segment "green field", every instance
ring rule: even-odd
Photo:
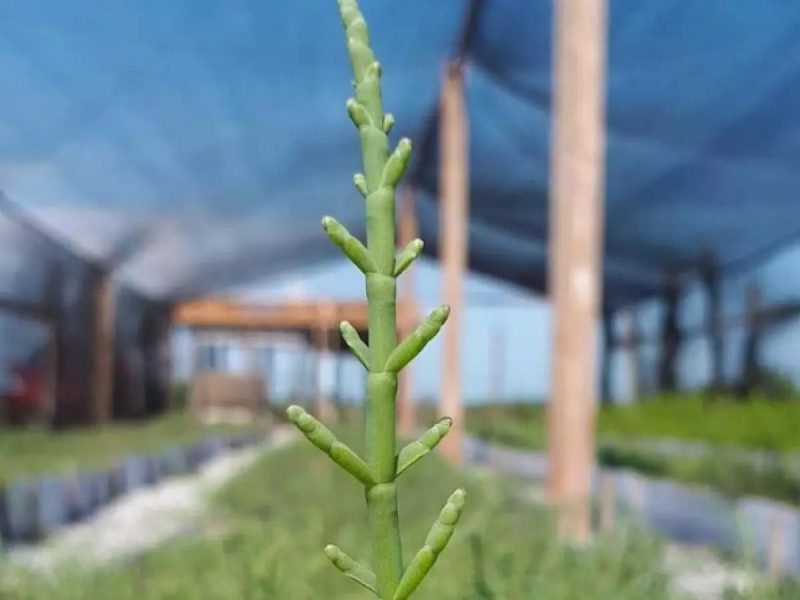
[[[600,409],[598,416],[598,462],[610,466],[631,468],[647,474],[710,487],[730,496],[758,495],[793,503],[800,499],[800,468],[794,452],[800,451],[800,402],[773,402],[755,400],[743,403],[721,400],[708,402],[699,397],[680,397],[676,396],[648,401],[636,405]],[[468,428],[474,434],[484,439],[508,446],[541,450],[546,446],[545,414],[541,406],[519,404],[475,407],[468,411]],[[683,442],[699,447],[692,453],[671,452],[655,443],[664,440]]]
[[[362,599],[370,596],[331,567],[321,549],[333,541],[357,558],[368,560],[363,491],[326,458],[303,441],[269,454],[217,496],[202,530],[192,537],[176,540],[129,564],[92,571],[66,566],[53,578],[40,578],[0,568],[0,598],[19,600],[247,600]],[[664,569],[661,543],[654,537],[630,527],[596,537],[589,547],[569,549],[555,543],[548,513],[530,502],[525,483],[480,471],[455,471],[431,457],[414,466],[400,481],[405,554],[408,558],[419,546],[443,503],[453,489],[462,485],[468,491],[468,505],[452,541],[414,598],[444,600],[586,600],[663,600],[675,598]],[[772,587],[751,592],[746,599],[771,600],[797,598],[798,588],[780,590]]]
[[[629,406],[606,407],[599,411],[597,424],[599,437],[654,438],[667,438],[695,442],[702,442],[717,446],[734,446],[777,451],[800,451],[800,401],[773,402],[757,399],[740,402],[726,399],[706,400],[699,396],[677,396],[662,396]],[[529,447],[544,447],[544,412],[541,406],[530,403],[487,405],[470,408],[468,414],[469,424],[476,432],[496,430],[495,436],[505,435],[517,446],[524,442]]]
[[[38,427],[0,429],[0,483],[18,478],[39,474],[67,472],[79,468],[97,468],[110,465],[114,460],[128,453],[142,453],[155,452],[174,445],[189,444],[211,435],[242,430],[237,427],[200,425],[184,412],[175,412],[147,421],[122,424],[118,423],[96,429],[84,428],[56,432]]]

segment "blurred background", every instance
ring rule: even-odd
[[[459,0],[361,1],[383,75],[384,105],[398,120],[390,139],[412,138],[415,152],[397,199],[398,248],[420,236],[424,254],[399,282],[398,329],[407,336],[429,311],[443,302],[454,306],[451,322],[402,375],[398,399],[398,436],[411,438],[445,413],[459,422],[444,453],[401,483],[406,555],[419,546],[451,488],[466,481],[471,503],[466,522],[419,593],[419,598],[800,598],[800,200],[800,7],[791,2],[737,3],[701,0],[575,1]],[[361,164],[358,135],[344,111],[352,77],[336,2],[221,0],[30,2],[12,0],[0,7],[0,415],[0,596],[12,598],[320,598],[362,598],[324,559],[320,548],[332,541],[351,544],[354,556],[369,562],[361,492],[294,437],[283,416],[287,404],[300,403],[360,450],[365,374],[338,334],[342,318],[367,335],[363,277],[326,237],[318,221],[330,214],[364,239],[364,202],[351,183]],[[583,507],[565,523],[560,509],[575,501]]]

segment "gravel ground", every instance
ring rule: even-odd
[[[696,600],[724,600],[726,589],[733,589],[743,593],[755,584],[755,576],[751,571],[723,562],[711,551],[706,548],[669,544],[666,551],[666,564],[668,571],[673,574],[673,581],[676,591]]]
[[[7,559],[11,565],[48,574],[65,561],[76,561],[85,566],[97,566],[114,561],[132,558],[161,544],[171,538],[189,533],[197,529],[202,522],[210,495],[246,469],[265,451],[288,443],[295,436],[291,430],[275,429],[270,441],[257,446],[226,454],[210,461],[195,474],[171,479],[128,495],[109,505],[87,521],[67,527],[57,532],[41,544],[13,548],[8,552]]]

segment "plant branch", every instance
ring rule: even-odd
[[[397,466],[397,474],[398,476],[432,450],[434,449],[450,430],[452,426],[452,419],[448,417],[444,417],[429,429],[418,439],[405,446],[398,455]]]
[[[365,485],[375,485],[375,478],[368,466],[355,452],[342,442],[338,441],[334,434],[316,419],[299,406],[294,405],[287,408],[287,414],[290,419],[312,444],[324,452],[337,464]]]
[[[432,311],[412,333],[396,347],[387,360],[384,369],[390,372],[398,372],[417,356],[436,335],[448,318],[450,310],[448,306],[442,305]]]
[[[416,259],[420,254],[424,246],[424,243],[421,239],[417,238],[408,243],[408,244],[397,256],[395,260],[394,273],[394,277],[399,277]]]
[[[353,559],[335,545],[328,545],[325,549],[325,553],[334,566],[346,576],[355,581],[373,593],[378,597],[378,592],[376,586],[376,577],[370,570]]]
[[[342,251],[351,261],[352,263],[364,273],[375,272],[375,264],[366,247],[340,223],[332,217],[327,216],[322,219],[322,226],[329,237]]]
[[[464,507],[466,494],[463,490],[458,489],[451,496],[427,536],[424,545],[413,558],[404,573],[394,595],[392,600],[406,600],[416,589],[435,563],[439,555],[443,551],[450,539]]]
[[[370,351],[368,347],[363,341],[355,328],[347,321],[342,321],[340,325],[340,331],[344,340],[354,355],[368,371],[370,368]]]

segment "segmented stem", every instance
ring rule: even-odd
[[[424,545],[414,557],[405,572],[392,600],[406,600],[419,585],[430,570],[445,547],[453,533],[465,503],[466,493],[459,488],[451,496],[427,536]]]
[[[395,408],[398,372],[408,364],[438,332],[448,317],[449,307],[436,308],[411,335],[397,345],[396,280],[418,257],[424,245],[420,239],[415,240],[395,256],[395,190],[407,167],[412,147],[409,139],[402,139],[390,154],[388,136],[395,122],[394,117],[383,112],[380,81],[381,69],[370,47],[367,25],[355,0],[338,0],[354,76],[355,97],[347,101],[347,112],[358,129],[362,148],[363,172],[354,176],[354,185],[366,201],[366,246],[331,216],[322,220],[324,230],[354,265],[365,274],[368,305],[369,347],[349,323],[342,321],[340,329],[345,342],[367,371],[367,396],[365,410],[365,461],[341,442],[321,423],[298,406],[288,408],[289,417],[309,440],[340,466],[364,484],[372,548],[374,573],[331,544],[325,548],[326,554],[336,568],[384,600],[405,599],[415,590],[449,540],[464,503],[464,494],[459,489],[449,500],[420,550],[404,573],[397,504],[397,476],[433,449],[450,429],[452,422],[446,417],[396,455]]]

